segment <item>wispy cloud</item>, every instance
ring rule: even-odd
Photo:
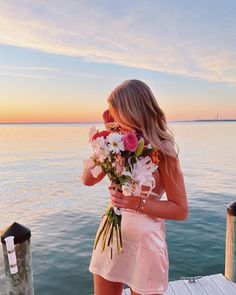
[[[60,78],[60,74],[62,74],[61,77],[63,80],[65,74],[68,75],[82,78],[95,79],[102,79],[115,80],[120,79],[120,80],[124,77],[112,75],[112,76],[99,75],[77,71],[67,70],[63,68],[48,67],[34,66],[15,66],[4,64],[0,65],[0,75],[3,76],[9,76],[23,78],[34,78],[45,79]],[[42,72],[43,76],[37,75],[37,74]],[[55,73],[59,75],[54,75]]]
[[[22,71],[37,71],[42,72],[40,71],[47,72],[57,72],[62,70],[58,68],[47,67],[33,66],[15,66],[3,64],[0,64],[0,70],[13,71],[17,70]]]
[[[216,2],[212,8],[211,1],[202,1],[187,3],[190,1],[176,1],[176,5],[162,1],[97,1],[58,1],[1,1],[0,18],[0,43],[36,49],[46,52],[81,57],[86,61],[103,62],[175,74],[199,79],[236,84],[236,42],[234,38],[236,29],[236,22],[234,15],[236,5],[234,1]]]
[[[42,76],[29,74],[15,73],[4,72],[0,72],[0,76],[9,77],[9,76],[12,77],[23,78],[38,79],[55,79],[55,77]]]
[[[0,76],[9,77],[25,78],[36,79],[54,79],[58,77],[53,74],[56,73],[61,72],[61,69],[57,68],[48,67],[32,66],[11,66],[13,65],[0,64]],[[40,73],[41,75],[38,74]]]

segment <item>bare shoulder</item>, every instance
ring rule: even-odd
[[[171,153],[177,156],[178,156],[177,152],[174,146],[174,143],[170,140],[163,140],[162,143],[162,148],[163,146],[166,151]]]
[[[166,154],[165,156],[161,155],[161,156],[159,164],[159,171],[161,179],[161,180],[166,191],[167,192],[169,192],[169,198],[172,199],[171,195],[175,192],[179,190],[183,191],[185,190],[184,186],[184,182],[183,173],[180,163],[177,151],[176,150],[173,142],[169,140],[163,140],[162,142],[162,146],[166,152],[171,154],[173,156],[170,156]],[[172,190],[172,192],[169,191]]]
[[[181,172],[181,169],[178,154],[175,147],[173,142],[170,140],[163,140],[162,142],[162,146],[166,152],[171,154],[173,156],[169,156],[165,157],[161,155],[161,158],[159,164],[159,169],[161,174],[162,171],[162,176],[165,177],[167,176],[165,172],[165,169],[166,163],[170,169],[172,173],[176,172]]]

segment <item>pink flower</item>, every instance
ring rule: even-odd
[[[118,155],[117,153],[116,158],[114,165],[116,168],[116,173],[120,175],[121,175],[125,165],[125,160],[119,153]]]
[[[137,137],[133,132],[129,131],[125,133],[124,138],[123,137],[125,149],[130,151],[133,152],[137,149],[138,145],[138,139]]]

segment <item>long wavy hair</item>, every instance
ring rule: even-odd
[[[119,85],[112,91],[107,100],[112,112],[116,118],[117,123],[121,123],[123,125],[140,133],[141,132],[144,138],[148,140],[152,146],[157,148],[160,152],[160,161],[164,156],[166,160],[165,165],[166,173],[175,181],[168,164],[169,158],[178,157],[179,152],[179,148],[175,141],[173,132],[168,128],[165,115],[163,111],[160,107],[154,95],[148,85],[139,80],[132,79],[130,80],[126,80]],[[168,148],[163,144],[166,139],[174,146],[176,143],[178,152],[176,152],[175,148],[172,149]]]

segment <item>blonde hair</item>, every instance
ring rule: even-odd
[[[158,104],[150,88],[144,82],[134,79],[130,80],[126,80],[119,85],[112,91],[107,100],[109,104],[120,123],[130,128],[142,133],[143,137],[149,141],[151,145],[160,151],[160,160],[164,156],[167,161],[165,167],[167,173],[169,176],[167,162],[169,158],[177,158],[179,153],[179,148],[177,144],[178,154],[174,148],[175,141],[173,132],[168,128],[165,115],[163,111]],[[173,148],[170,148],[163,143],[167,140],[173,145]],[[172,173],[170,172],[172,179],[174,180]]]

